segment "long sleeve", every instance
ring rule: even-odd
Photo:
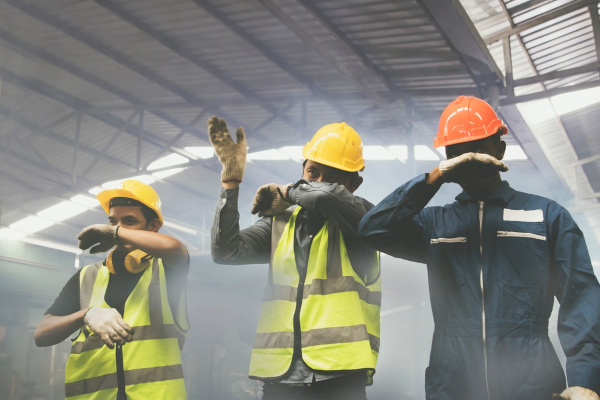
[[[311,212],[317,212],[339,227],[344,239],[350,260],[354,269],[359,276],[364,277],[371,276],[369,268],[372,263],[372,248],[365,243],[358,235],[358,224],[361,219],[373,205],[365,199],[355,196],[343,186],[333,183],[308,182],[301,179],[288,193],[292,202]]]
[[[600,286],[593,270],[583,234],[567,211],[558,206],[558,211],[551,215],[550,250],[552,255],[553,269],[556,273],[556,296],[560,303],[558,319],[558,334],[567,359],[566,373],[569,386],[582,386],[600,393]]]
[[[238,202],[239,188],[233,189],[227,189],[221,188],[211,231],[211,252],[214,262],[222,264],[251,264],[268,263],[270,259],[271,235],[271,218],[262,218],[251,226],[240,231],[239,222]]]
[[[426,184],[427,175],[423,174],[400,186],[366,214],[359,223],[359,235],[372,247],[392,256],[420,262],[426,262],[426,250],[422,225],[419,214],[437,192],[439,187]]]

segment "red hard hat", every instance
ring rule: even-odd
[[[443,112],[440,119],[437,135],[434,141],[434,148],[482,139],[491,136],[501,129],[503,135],[508,134],[508,128],[499,118],[491,106],[485,101],[475,97],[467,96],[460,96],[449,104]]]

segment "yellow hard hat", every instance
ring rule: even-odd
[[[355,130],[344,122],[325,125],[319,129],[303,149],[303,157],[309,160],[342,170],[351,172],[362,171],[365,166],[363,156],[363,146],[361,138]]]
[[[110,208],[110,203],[111,199],[119,197],[129,198],[140,202],[156,212],[156,213],[162,225],[163,219],[161,211],[161,202],[159,197],[155,190],[150,186],[139,181],[130,179],[123,182],[121,188],[115,189],[105,190],[97,194],[97,197],[102,207],[108,215],[109,214]]]

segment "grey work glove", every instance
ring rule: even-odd
[[[132,340],[133,329],[124,321],[119,313],[116,309],[112,308],[91,307],[85,314],[84,318],[84,322],[91,330],[93,332],[99,336],[110,349],[114,348],[114,343],[121,345]]]
[[[225,119],[212,116],[208,121],[208,132],[210,141],[222,166],[221,178],[222,182],[227,182],[234,181],[241,182],[243,177],[246,163],[247,151],[247,147],[245,133],[243,127],[238,127],[236,131],[237,143],[234,142],[228,130]]]
[[[82,230],[77,237],[79,241],[78,245],[80,249],[85,250],[97,243],[99,243],[90,249],[90,253],[106,252],[117,244],[117,231],[118,225],[114,226],[106,224],[95,224],[87,227]]]
[[[582,387],[578,386],[574,386],[566,389],[560,394],[554,394],[551,400],[600,400],[600,397],[593,391],[589,389]]]
[[[503,162],[490,155],[482,153],[465,153],[454,158],[442,161],[439,165],[440,174],[444,182],[467,183],[491,176],[500,171],[505,172],[509,169]]]
[[[287,196],[287,190],[293,184],[281,185],[271,183],[259,187],[255,195],[251,211],[252,215],[258,213],[259,217],[276,215],[281,213],[291,206],[293,205]]]

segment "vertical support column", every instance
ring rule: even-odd
[[[145,109],[142,109],[139,114],[139,125],[138,123],[139,130],[137,148],[137,164],[136,169],[138,172],[141,171],[141,154],[143,141],[143,137],[144,129],[143,129]]]
[[[512,57],[511,40],[511,36],[503,38],[504,65],[505,63],[505,83],[507,95],[507,98],[510,99],[514,98],[514,84],[512,64]]]
[[[82,116],[81,112],[77,112],[76,119],[76,132],[75,137],[74,148],[72,168],[72,185],[76,185],[77,175],[76,171],[77,169],[77,161],[79,142],[82,124]]]

